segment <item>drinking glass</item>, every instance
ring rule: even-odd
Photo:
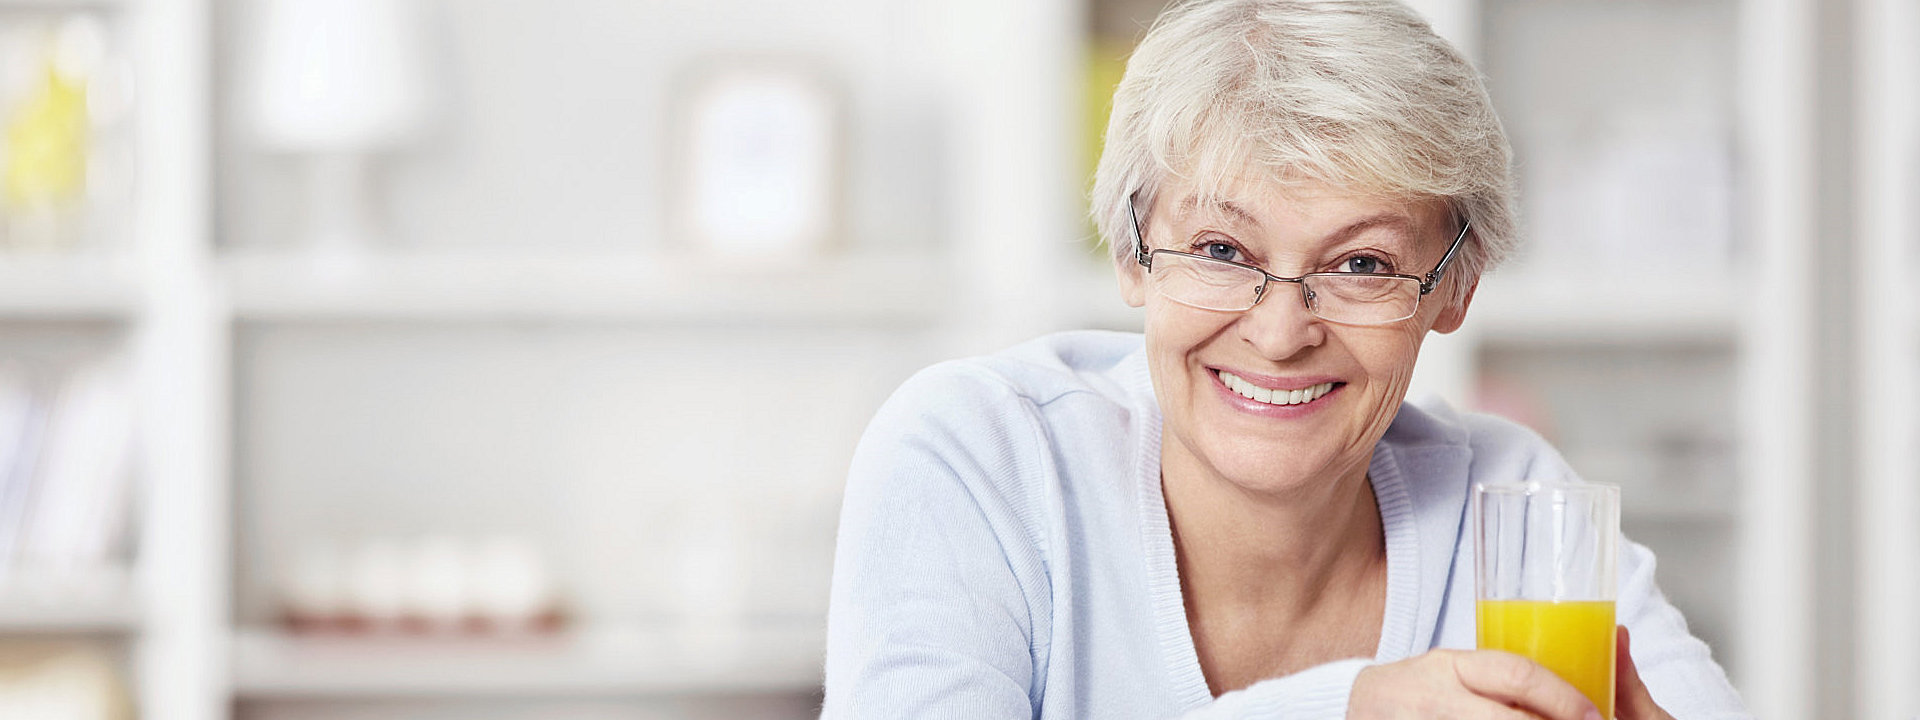
[[[1556,482],[1532,482],[1508,484],[1475,484],[1472,506],[1476,559],[1478,647],[1522,654],[1551,670],[1585,694],[1607,719],[1612,719],[1615,678],[1615,603],[1617,596],[1617,544],[1619,517],[1619,487],[1609,485]]]

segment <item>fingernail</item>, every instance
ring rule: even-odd
[[[1605,720],[1597,709],[1590,709],[1586,714],[1584,720]]]

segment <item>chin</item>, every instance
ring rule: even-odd
[[[1203,455],[1214,458],[1210,463],[1221,479],[1248,492],[1259,493],[1284,493],[1333,482],[1333,453],[1309,453],[1283,452],[1279,449],[1298,445],[1297,441],[1250,438],[1240,442],[1229,443],[1225,446],[1202,449]]]

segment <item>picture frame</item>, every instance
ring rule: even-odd
[[[819,256],[839,245],[844,226],[845,102],[837,84],[817,64],[801,58],[759,57],[707,61],[688,71],[675,104],[668,203],[676,236],[705,255],[738,261],[767,261]]]

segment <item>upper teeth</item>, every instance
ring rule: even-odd
[[[1227,387],[1242,396],[1264,403],[1279,405],[1295,405],[1313,401],[1331,390],[1334,382],[1323,383],[1300,389],[1290,390],[1271,389],[1258,386],[1226,371],[1220,371],[1219,375]]]

